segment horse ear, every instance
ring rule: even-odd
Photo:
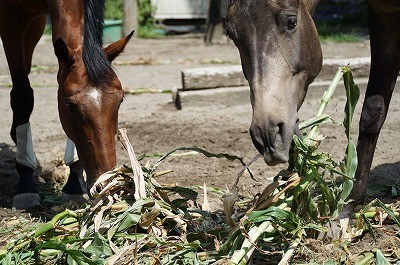
[[[70,66],[73,64],[73,53],[71,49],[66,45],[62,38],[58,38],[54,43],[54,46],[55,54],[59,60],[65,63]]]
[[[124,49],[126,45],[133,35],[134,31],[132,31],[129,35],[111,44],[105,48],[104,47],[104,51],[109,62],[112,62]]]
[[[319,3],[326,1],[327,0],[304,0],[308,10],[309,14],[312,15],[314,14],[315,10]]]

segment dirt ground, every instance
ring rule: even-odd
[[[247,162],[258,153],[252,144],[248,130],[251,120],[251,106],[247,97],[238,99],[231,97],[216,100],[202,101],[192,105],[188,104],[181,110],[176,110],[170,94],[147,93],[137,95],[127,94],[120,110],[119,126],[128,129],[128,135],[138,156],[145,154],[149,156],[165,153],[175,148],[185,146],[198,146],[215,153],[227,153],[242,157]],[[133,39],[124,52],[115,62],[115,67],[126,91],[139,88],[168,90],[181,85],[180,70],[186,68],[212,66],[216,64],[240,64],[239,55],[234,45],[229,41],[207,46],[203,44],[201,36],[192,35],[163,39],[148,40],[140,39]],[[35,89],[35,107],[31,120],[35,150],[42,168],[38,181],[54,184],[59,188],[64,178],[56,166],[62,158],[66,139],[58,118],[56,97],[57,91],[56,79],[57,65],[50,39],[44,37],[37,47],[33,62],[34,67],[30,76],[32,85]],[[206,185],[224,189],[232,186],[241,167],[240,163],[221,159],[205,158],[201,154],[168,159],[162,166],[163,169],[173,169],[174,172],[158,180],[163,183],[176,183],[180,185]],[[15,146],[9,135],[12,117],[12,113],[9,105],[10,79],[3,50],[0,51],[0,207],[11,208],[12,198],[18,177],[14,169],[15,157]],[[399,127],[400,97],[396,88],[387,120],[381,134],[376,152],[371,175],[375,180],[370,181],[392,186],[400,182],[397,178],[400,172],[400,150],[397,145],[400,141]],[[324,58],[348,58],[369,56],[368,40],[355,43],[322,43]],[[251,168],[258,182],[244,176],[240,181],[240,187],[246,191],[255,194],[263,189],[284,165],[272,168],[265,165],[260,159]],[[341,158],[344,151],[344,129],[328,125],[321,130],[327,137],[322,146],[322,150],[327,150],[336,158]],[[301,110],[301,120],[309,119],[316,111],[325,87],[311,87]],[[344,104],[343,89],[339,88],[326,112],[341,121]],[[128,163],[128,156],[122,147],[118,146],[118,158],[120,163]],[[361,104],[359,104],[355,118],[354,137],[356,140]],[[365,91],[365,82],[360,82],[360,88]],[[156,157],[144,158],[154,161]],[[387,199],[394,199],[388,195]]]

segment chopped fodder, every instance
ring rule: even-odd
[[[198,191],[194,188],[161,185],[155,180],[156,176],[166,174],[170,171],[158,171],[159,164],[175,153],[196,151],[206,156],[241,161],[247,171],[251,163],[247,165],[238,157],[225,154],[214,154],[196,147],[179,148],[163,156],[154,163],[140,165],[125,133],[122,129],[119,136],[127,150],[131,161],[131,166],[124,165],[102,175],[91,190],[92,202],[75,211],[65,210],[37,229],[32,229],[18,239],[10,241],[0,252],[0,264],[248,264],[291,264],[304,262],[308,264],[349,264],[355,262],[375,262],[379,264],[389,264],[399,258],[398,241],[396,237],[399,211],[395,205],[389,207],[377,200],[368,205],[354,216],[353,224],[343,222],[341,237],[333,239],[324,236],[330,220],[338,216],[351,190],[357,161],[354,144],[350,136],[352,118],[359,93],[348,68],[341,68],[335,77],[332,85],[325,94],[316,117],[303,123],[304,139],[294,138],[288,170],[280,173],[256,198],[246,198],[235,192],[235,186],[229,191],[217,190],[204,186],[203,205],[199,205]],[[318,152],[317,148],[324,139],[318,132],[318,126],[329,121],[344,127],[348,142],[343,161],[335,161],[326,153]],[[322,112],[342,76],[344,76],[347,98],[344,123],[338,123]],[[207,201],[209,192],[217,192],[224,197],[224,210],[211,211]],[[364,235],[370,235],[368,244],[384,239],[386,243],[378,248],[356,250],[357,240],[366,240]]]

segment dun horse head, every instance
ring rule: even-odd
[[[317,32],[311,16],[318,1],[306,0],[231,0],[226,19],[226,27],[228,36],[232,39],[239,50],[244,74],[250,85],[250,94],[253,111],[250,132],[254,145],[261,154],[268,165],[274,165],[288,161],[290,145],[294,134],[298,132],[298,111],[304,99],[309,85],[319,73],[322,65],[322,54]]]

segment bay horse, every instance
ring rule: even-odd
[[[312,16],[317,6],[323,0],[231,0],[226,19],[226,27],[227,33],[239,50],[244,74],[250,85],[251,102],[253,111],[250,132],[253,143],[268,165],[274,165],[287,162],[293,135],[298,133],[298,111],[305,97],[308,87],[320,72],[322,65],[322,54],[317,31]],[[350,197],[354,201],[343,208],[342,217],[353,211],[355,206],[364,202],[366,195],[366,185],[378,137],[385,120],[392,94],[400,68],[400,0],[368,0],[368,23],[371,51],[371,63],[370,74],[359,124],[359,135],[357,147],[358,163],[354,185]]]
[[[91,187],[100,174],[112,169],[116,164],[115,137],[117,130],[118,111],[123,98],[122,86],[112,67],[111,63],[124,49],[132,34],[114,43],[103,49],[102,44],[103,14],[105,0],[72,0],[68,1],[54,0],[0,0],[0,33],[9,67],[12,81],[11,98],[11,107],[13,111],[13,120],[10,134],[17,147],[16,158],[16,169],[20,178],[15,194],[13,204],[14,208],[30,208],[40,203],[40,198],[34,183],[33,176],[38,164],[33,148],[29,119],[34,105],[34,93],[28,78],[30,72],[33,51],[44,31],[47,13],[50,17],[54,50],[59,64],[57,79],[59,85],[58,94],[58,107],[60,120],[63,128],[69,138],[65,157],[70,167],[70,176],[62,191],[68,194],[84,195],[86,187],[79,184],[83,168],[87,177],[87,187]],[[77,162],[75,146],[79,157]]]

